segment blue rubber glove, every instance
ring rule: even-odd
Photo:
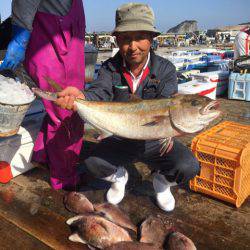
[[[31,32],[23,28],[16,25],[12,25],[12,39],[9,44],[7,50],[5,57],[3,61],[0,65],[0,70],[7,70],[5,69],[13,70],[24,60],[26,48],[28,44],[30,38]]]

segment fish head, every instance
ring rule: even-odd
[[[194,133],[198,132],[202,130],[209,125],[209,123],[218,117],[222,112],[218,110],[219,102],[211,99],[207,97],[198,95],[177,95],[173,100],[173,105],[171,105],[170,110],[171,123],[181,134],[190,133]]]
[[[128,241],[132,241],[131,237],[126,230],[104,218],[98,215],[92,214],[78,216],[70,219],[67,222],[68,225],[73,225],[77,222],[77,230],[78,234],[87,244],[97,248],[102,249],[110,246],[119,242]]]
[[[85,244],[86,244],[92,249],[90,246],[96,247],[102,249],[103,239],[104,238],[105,240],[108,236],[107,229],[104,223],[102,223],[102,218],[93,214],[82,214],[84,215],[79,215],[68,219],[66,223],[70,226],[72,231],[74,231],[74,233],[68,239],[74,242],[79,242]]]
[[[140,231],[141,235],[140,242],[146,243],[153,244],[159,247],[159,249],[162,249],[165,243],[167,235],[173,232],[173,222],[170,220],[165,220],[163,221],[160,217],[150,216],[141,224]]]
[[[196,246],[195,245],[191,239],[179,232],[173,232],[168,236],[168,240],[167,249],[182,249],[193,250],[197,250]]]
[[[84,194],[77,192],[70,192],[66,194],[65,195],[63,201],[66,208],[70,211],[78,214],[82,213],[86,213],[93,212],[94,210],[93,205],[87,198]]]

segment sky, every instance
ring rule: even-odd
[[[148,4],[154,9],[156,20],[156,26],[161,32],[165,32],[170,28],[186,20],[197,20],[199,28],[204,30],[229,25],[234,25],[246,22],[250,22],[250,0],[152,0],[146,1],[139,0],[135,1]],[[100,31],[110,31],[114,28],[115,20],[115,10],[121,5],[131,1],[117,0],[83,0],[84,4],[86,18],[87,32]],[[11,14],[11,0],[0,0],[0,13],[3,20]]]

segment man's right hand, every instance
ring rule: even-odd
[[[81,99],[85,99],[85,97],[83,93],[78,89],[75,87],[68,87],[63,90],[63,91],[56,93],[58,94],[58,98],[56,102],[55,103],[60,107],[64,109],[66,109],[76,111],[77,109],[77,107],[75,103],[74,103],[76,99],[77,98]]]

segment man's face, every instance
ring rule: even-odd
[[[121,55],[125,59],[128,64],[133,65],[138,65],[144,62],[145,62],[146,59],[150,50],[150,49],[152,42],[152,35],[150,32],[140,31],[132,31],[130,32],[123,32],[119,33],[116,35],[117,39],[117,43],[119,47]]]

